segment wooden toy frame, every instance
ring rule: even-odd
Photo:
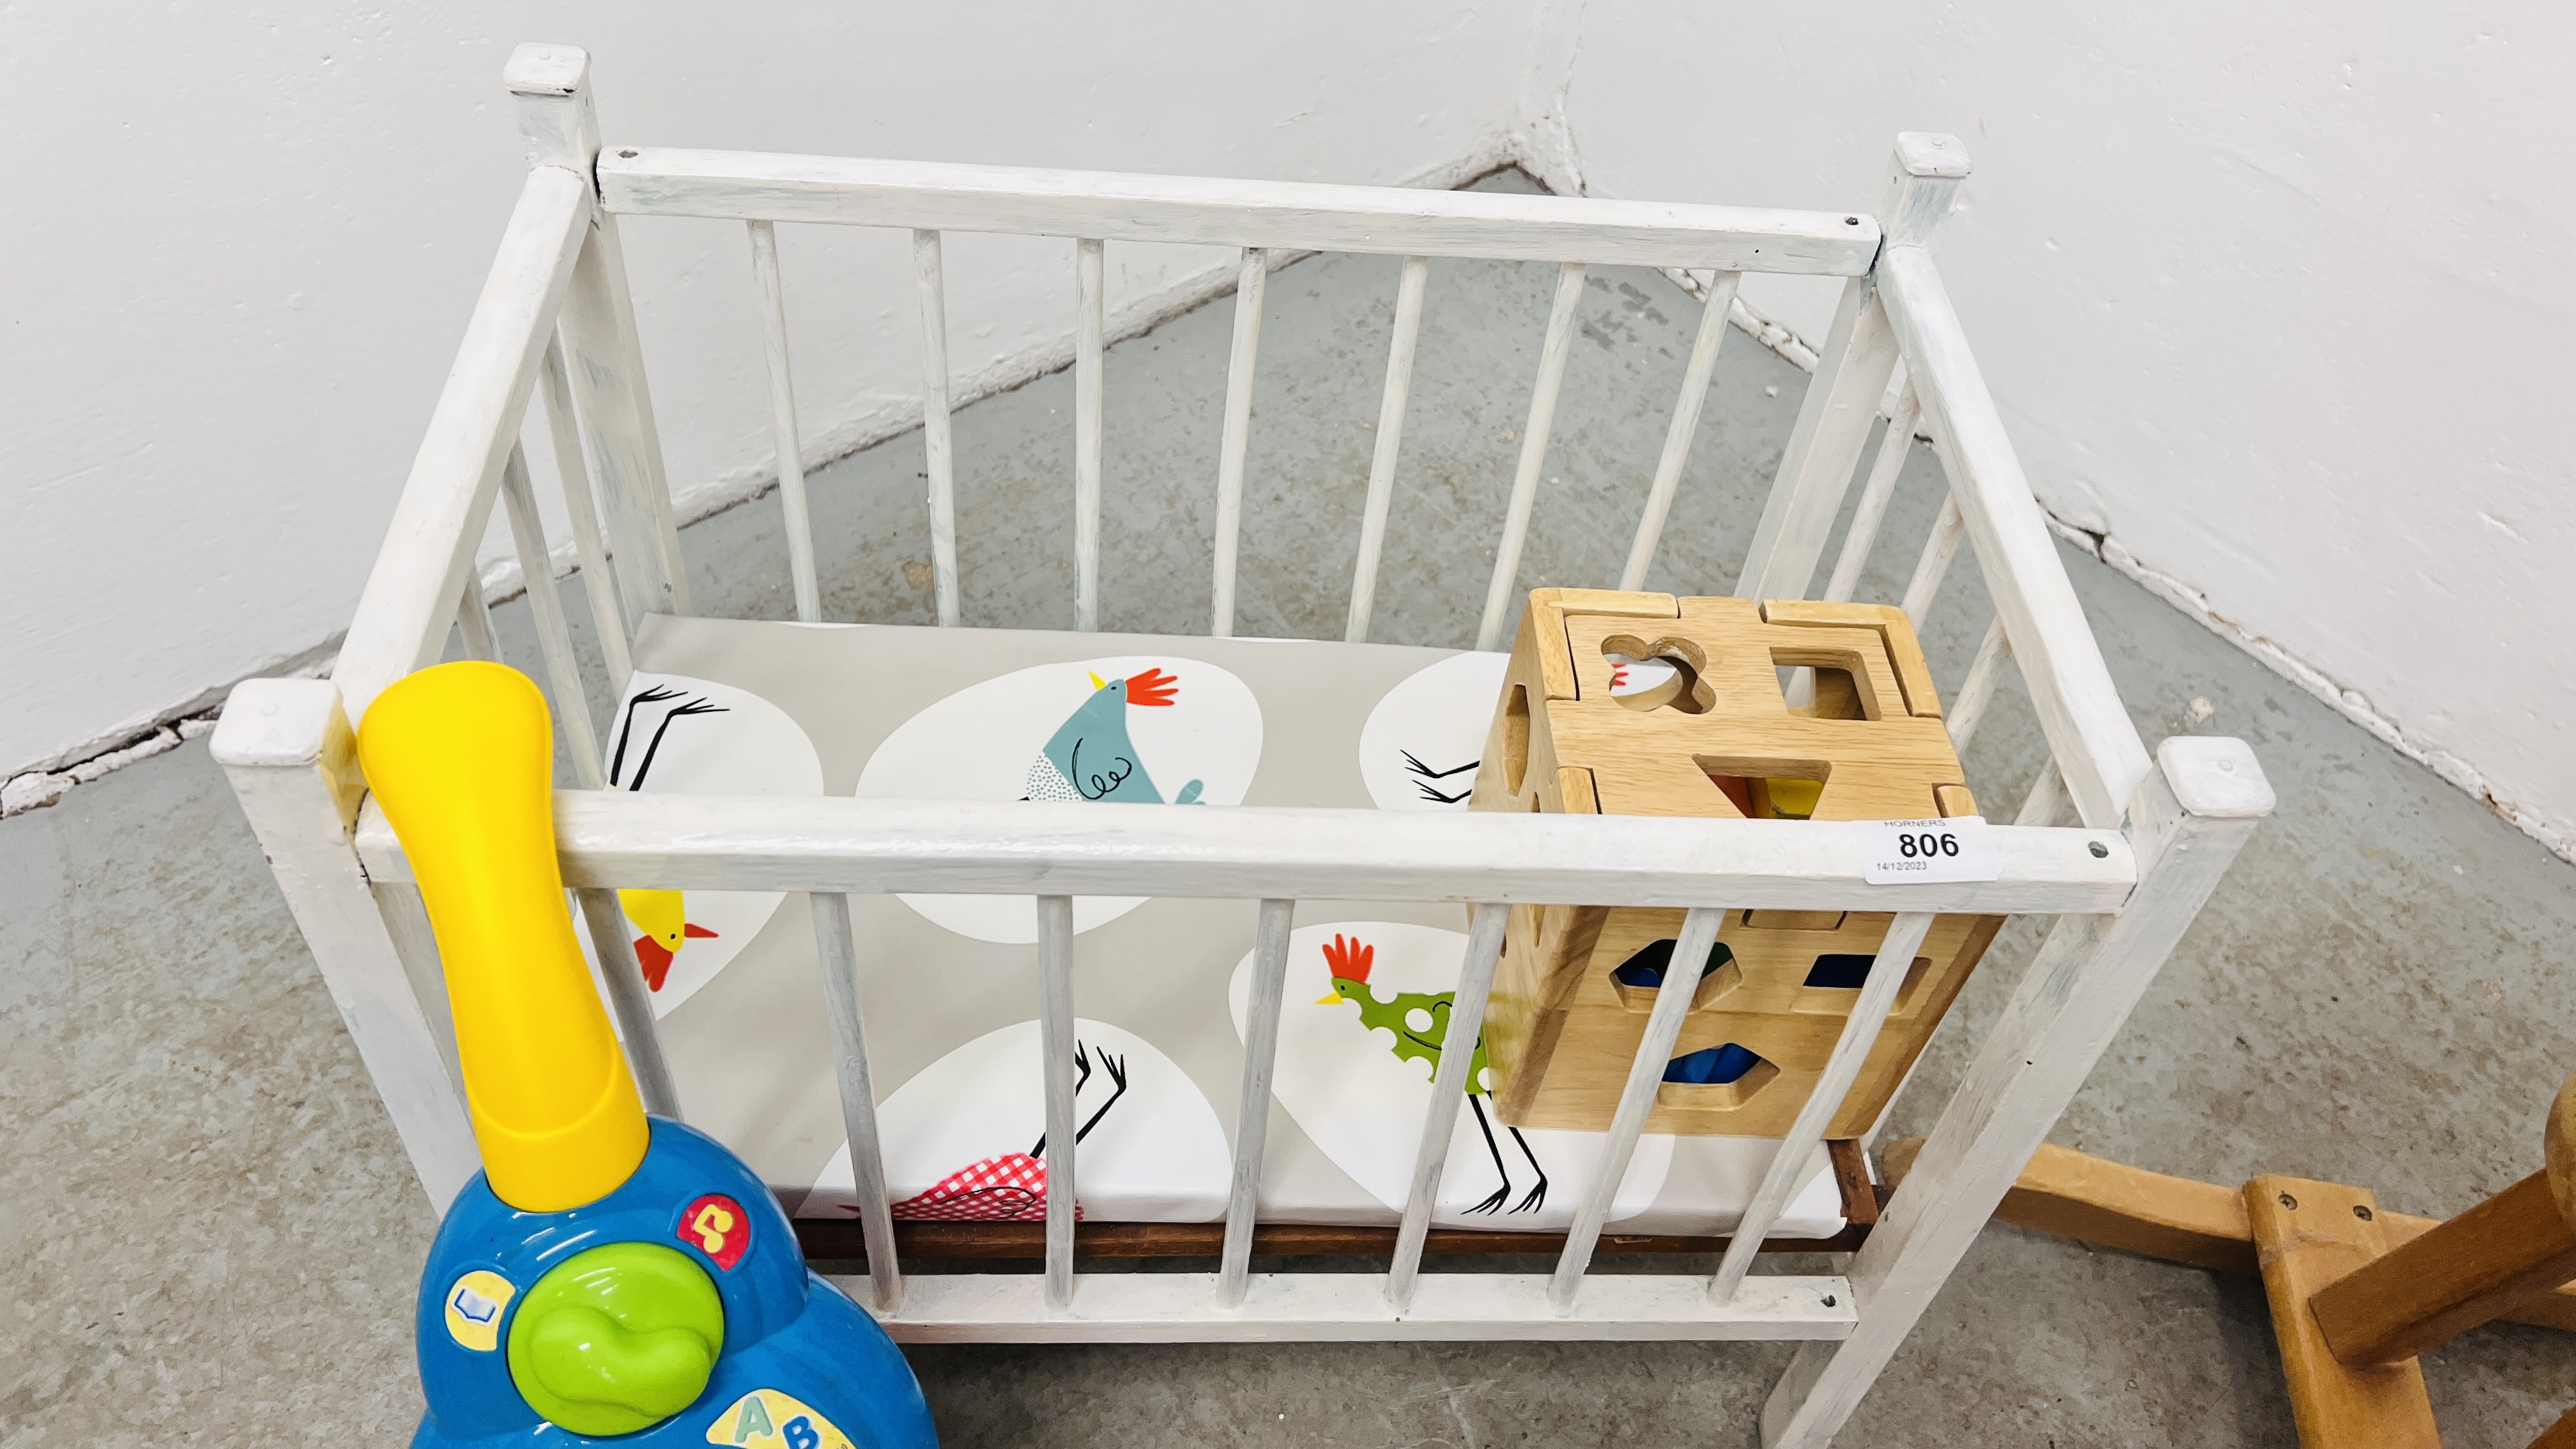
[[[1841,277],[1841,301],[1737,583],[1747,599],[1806,598],[1884,402],[1891,418],[1824,598],[1849,598],[1918,427],[1934,438],[1949,493],[1903,606],[1919,622],[1959,547],[1969,544],[1997,611],[1946,721],[1963,745],[2007,664],[2017,666],[2053,755],[2013,825],[1996,826],[2002,873],[1993,882],[1870,886],[1860,872],[1869,825],[1833,822],[1141,808],[1107,821],[1103,807],[652,795],[598,790],[592,718],[554,590],[529,595],[569,759],[585,774],[556,807],[564,876],[604,940],[619,940],[615,887],[808,892],[834,1031],[870,1274],[853,1287],[900,1339],[1057,1341],[1356,1339],[1802,1339],[1762,1416],[1768,1444],[1827,1442],[1952,1270],[2273,801],[2259,765],[2237,740],[2171,738],[2150,756],[2115,691],[1925,245],[1968,170],[1955,139],[1903,134],[1880,215],[1214,180],[600,145],[583,51],[530,45],[507,68],[532,164],[329,681],[256,680],[235,690],[213,742],[425,1189],[441,1207],[479,1167],[447,1039],[436,955],[399,847],[354,770],[351,728],[388,683],[441,657],[454,630],[473,654],[495,653],[474,559],[497,497],[533,580],[554,578],[517,433],[541,388],[612,681],[630,672],[625,633],[647,614],[691,611],[619,241],[628,218],[689,215],[745,222],[759,284],[797,616],[819,617],[772,229],[782,221],[910,229],[925,320],[925,408],[939,623],[959,623],[940,257],[944,229],[1061,236],[1077,258],[1072,504],[1080,626],[1097,619],[1104,243],[1175,240],[1243,249],[1217,486],[1212,634],[1231,633],[1242,478],[1263,285],[1273,260],[1304,249],[1390,253],[1406,258],[1346,638],[1366,638],[1429,259],[1460,256],[1556,263],[1559,278],[1480,637],[1501,641],[1587,263],[1716,271],[1620,586],[1640,587],[1670,507],[1742,272]],[[1684,910],[1680,958],[1706,950],[1728,909],[1894,912],[1889,948],[1908,954],[1935,913],[2057,917],[1905,1181],[1842,1272],[1745,1277],[1883,1018],[1903,969],[1880,970],[1748,1207],[1714,1277],[1586,1273],[1686,999],[1657,1003],[1594,1182],[1549,1274],[1419,1272],[1469,1053],[1443,1056],[1403,1219],[1385,1273],[1249,1272],[1287,940],[1297,899],[1452,901],[1473,909],[1451,1031],[1477,1031],[1510,908],[1569,901]],[[883,1193],[847,892],[1037,893],[1051,1177],[1043,1275],[902,1275]],[[1070,898],[1084,893],[1258,900],[1259,938],[1232,1192],[1216,1273],[1076,1275]],[[608,989],[649,1108],[676,1108],[640,978],[612,969]]]

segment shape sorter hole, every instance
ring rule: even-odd
[[[1690,641],[1666,639],[1649,643],[1634,635],[1616,635],[1602,641],[1603,658],[1610,666],[1610,697],[1619,704],[1642,712],[1668,707],[1687,714],[1704,714],[1715,702],[1714,690],[1702,677],[1706,659]]]
[[[1848,650],[1825,650],[1810,647],[1773,649],[1772,661],[1780,670],[1793,671],[1788,677],[1796,682],[1783,695],[1791,714],[1809,718],[1848,720],[1877,720],[1883,716],[1883,706],[1858,655]]]
[[[1671,969],[1671,957],[1679,942],[1671,937],[1649,943],[1632,954],[1610,973],[1611,984],[1625,1009],[1634,1012],[1650,1012]],[[1741,984],[1741,973],[1730,947],[1724,942],[1715,943],[1702,967],[1693,995],[1692,1010],[1701,1009]]]
[[[1875,962],[1873,954],[1830,952],[1817,955],[1791,1003],[1791,1009],[1798,1012],[1845,1016],[1854,1006]],[[1890,1011],[1891,1018],[1909,1015],[1919,1000],[1921,987],[1932,966],[1929,957],[1917,957],[1910,965]]]
[[[1522,790],[1527,772],[1529,748],[1530,718],[1527,685],[1514,682],[1505,696],[1503,727],[1503,747],[1506,791],[1517,796]]]
[[[1807,819],[1812,818],[1832,769],[1831,761],[1718,756],[1694,756],[1695,762],[1744,817],[1758,819]]]
[[[1682,1111],[1726,1111],[1742,1107],[1780,1076],[1778,1067],[1743,1045],[1733,1042],[1678,1055],[1669,1062],[1657,1092],[1657,1105]]]

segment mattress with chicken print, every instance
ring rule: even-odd
[[[1507,656],[1389,645],[861,625],[814,626],[654,616],[635,639],[636,672],[602,742],[611,788],[721,794],[854,794],[869,798],[1121,801],[1191,808],[1261,805],[1464,811]],[[1033,897],[915,894],[851,899],[888,1184],[897,1220],[1037,1221],[1047,1204]],[[1248,1003],[1255,902],[1085,897],[1073,907],[1079,1214],[1094,1221],[1210,1222],[1224,1216]],[[1397,1221],[1441,1053],[1482,1047],[1446,1037],[1465,944],[1463,907],[1304,900],[1293,931],[1260,1213],[1264,1221],[1380,1225]],[[851,1217],[852,1183],[812,925],[804,897],[789,892],[620,892],[685,1114],[747,1158],[800,1217]],[[1474,1069],[1434,1215],[1441,1227],[1564,1230],[1600,1162],[1601,1134],[1514,1128],[1495,1116]],[[1632,1234],[1730,1231],[1773,1152],[1766,1139],[1646,1136],[1615,1196],[1610,1226]],[[1844,1224],[1822,1150],[1777,1230],[1782,1237],[1828,1236]]]

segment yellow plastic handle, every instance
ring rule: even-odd
[[[380,693],[364,715],[357,747],[368,785],[403,844],[439,944],[472,1120],[491,1188],[502,1201],[525,1211],[559,1211],[600,1199],[628,1179],[645,1155],[649,1132],[640,1099],[573,932],[559,869],[551,812],[551,725],[542,695],[528,677],[497,663],[459,662],[417,671]]]

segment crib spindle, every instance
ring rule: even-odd
[[[1908,458],[1919,418],[1919,406],[1910,387],[1904,390],[1882,436],[1881,443],[1823,598],[1827,602],[1848,602],[1853,598],[1904,463]]]
[[[599,790],[604,783],[590,705],[575,655],[522,447],[514,443],[505,463],[501,491],[515,547],[526,580],[531,612],[554,694],[554,711],[580,787]]]
[[[1741,273],[1720,270],[1712,276],[1699,328],[1644,511],[1619,586],[1623,590],[1642,590],[1695,436],[1714,366],[1728,326],[1728,315],[1740,283]]]
[[[797,615],[802,623],[822,621],[813,536],[809,517],[789,356],[781,270],[773,223],[765,219],[747,222],[755,279],[759,289],[764,350],[770,383],[772,432],[778,463],[778,479]]]
[[[1475,904],[1458,984],[1443,1042],[1462,1044],[1462,1050],[1443,1050],[1433,1079],[1432,1094],[1386,1287],[1386,1302],[1399,1313],[1409,1310],[1418,1279],[1420,1261],[1463,1097],[1495,970],[1508,923],[1510,906],[1499,903]]]
[[[1065,1309],[1072,1303],[1076,1212],[1076,1037],[1071,984],[1072,897],[1043,895],[1037,899],[1046,1134],[1043,1158],[1046,1178],[1045,1258],[1046,1300],[1053,1309]]]
[[[621,696],[633,672],[627,638],[627,616],[620,602],[620,584],[610,564],[582,447],[580,428],[559,335],[550,339],[544,359],[544,398],[560,485],[572,526],[578,558],[612,693]],[[635,602],[640,615],[640,597]]]
[[[1509,608],[1539,476],[1544,460],[1586,271],[1585,263],[1561,263],[1505,523],[1476,646],[1480,651],[1497,649],[1507,624],[1518,616]]]
[[[1947,498],[1932,530],[1926,540],[1915,571],[1903,596],[1902,607],[1913,627],[1920,631],[1965,535],[1965,519],[1955,497]]]
[[[1239,1094],[1235,1150],[1217,1296],[1220,1307],[1237,1307],[1245,1300],[1263,1162],[1289,943],[1295,906],[1294,901],[1270,899],[1261,901],[1256,930],[1255,966],[1249,986],[1244,1070]]]
[[[1674,1046],[1698,986],[1698,975],[1688,963],[1705,963],[1715,945],[1726,911],[1717,907],[1693,907],[1686,913],[1672,956],[1605,1139],[1601,1159],[1570,1228],[1548,1288],[1549,1303],[1559,1315],[1572,1312],[1578,1290],[1674,1051]]]
[[[914,230],[914,254],[923,328],[924,438],[932,520],[933,565],[938,625],[952,628],[960,623],[957,571],[952,442],[951,435],[941,232],[929,230]]]
[[[649,991],[617,893],[614,889],[590,888],[574,891],[599,959],[600,972],[642,1102],[647,1112],[679,1121],[682,1115],[676,1088],[660,1043]]]
[[[1911,912],[1895,914],[1821,1075],[1775,1151],[1710,1281],[1710,1295],[1720,1303],[1733,1301],[1757,1253],[1796,1191],[1809,1161],[1879,1039],[1880,1032],[1934,920],[1933,913]]]
[[[504,662],[497,640],[497,635],[483,592],[479,574],[470,564],[458,601],[457,625],[465,655],[472,659],[490,662]]]
[[[843,1120],[850,1154],[855,1196],[877,1312],[886,1314],[898,1307],[903,1291],[883,1167],[881,1141],[858,992],[857,959],[849,900],[844,893],[816,892],[809,899],[833,1040]]]
[[[1075,367],[1075,540],[1077,571],[1076,628],[1092,632],[1098,628],[1099,542],[1103,424],[1105,300],[1105,261],[1103,240],[1086,238],[1076,241],[1077,305]]]
[[[1230,638],[1233,634],[1243,472],[1248,442],[1249,420],[1268,265],[1265,248],[1243,248],[1240,262],[1221,445],[1214,547],[1214,570],[1211,636]]]
[[[1999,684],[2011,650],[2000,613],[1991,622],[1947,713],[1947,724],[1954,751],[1964,760],[1971,740]]]
[[[1409,392],[1427,281],[1428,257],[1407,256],[1402,263],[1387,372],[1366,499],[1362,532],[1344,641],[1365,643],[1368,633]]]

